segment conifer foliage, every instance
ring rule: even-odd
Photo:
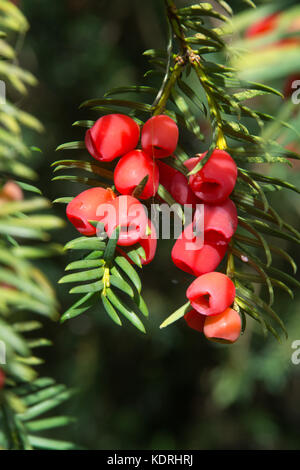
[[[238,167],[237,181],[231,197],[238,209],[238,229],[230,241],[227,252],[223,272],[233,281],[236,291],[233,307],[242,318],[242,329],[246,327],[246,319],[248,315],[260,323],[264,333],[270,332],[279,340],[281,331],[286,332],[283,321],[273,309],[275,289],[283,289],[293,298],[292,288],[300,286],[293,275],[296,271],[295,261],[280,245],[269,240],[269,236],[300,243],[300,234],[273,209],[268,201],[268,193],[286,188],[299,193],[298,189],[288,182],[251,170],[251,163],[276,163],[289,164],[290,159],[299,159],[299,155],[286,149],[269,136],[263,137],[264,125],[274,121],[274,116],[256,110],[244,101],[266,94],[282,96],[280,92],[264,84],[241,80],[237,72],[228,62],[218,63],[216,57],[226,57],[233,13],[228,3],[221,1],[217,10],[209,3],[199,3],[178,9],[174,0],[164,0],[169,36],[166,50],[147,50],[145,54],[152,68],[144,75],[149,81],[161,76],[161,87],[142,85],[121,87],[109,90],[103,98],[88,99],[80,107],[89,110],[98,117],[120,113],[132,117],[141,127],[153,116],[167,116],[177,123],[179,130],[179,142],[173,156],[158,165],[169,165],[164,174],[180,175],[190,179],[202,169],[216,149],[228,152]],[[66,244],[66,250],[79,250],[79,259],[66,267],[74,272],[66,275],[60,282],[77,284],[70,290],[70,294],[80,294],[80,298],[63,315],[62,322],[83,313],[102,299],[105,310],[115,323],[121,324],[120,315],[124,316],[140,330],[145,331],[141,318],[149,314],[141,295],[142,284],[136,268],[142,268],[143,248],[139,245],[128,247],[125,253],[117,249],[118,233],[105,242],[96,237],[80,237]],[[75,170],[77,174],[61,174],[53,178],[83,183],[92,187],[114,188],[113,182],[115,162],[105,162],[100,157],[93,161],[90,138],[84,141],[84,133],[90,136],[88,129],[94,129],[95,120],[81,120],[72,124],[82,129],[83,140],[60,145],[57,150],[66,152],[89,149],[90,155],[85,151],[85,159],[67,159],[56,161],[53,165],[55,172]],[[185,163],[193,157],[181,142],[180,133],[184,130],[194,142],[205,143],[207,151],[190,169]],[[195,112],[195,106],[209,122],[212,130],[209,141],[205,140]],[[152,201],[163,200],[173,205],[172,190],[162,185],[160,180],[157,194]],[[183,317],[191,309],[189,301],[165,321],[160,327],[164,327]],[[276,257],[280,257],[290,264],[291,270],[286,272],[276,268]],[[136,189],[134,193],[138,199],[148,180],[147,176]],[[288,122],[281,122],[282,127],[299,134]],[[68,196],[55,201],[68,204],[73,198]],[[131,94],[142,97],[133,101],[126,98]],[[251,8],[256,6],[251,2],[246,2]],[[261,286],[258,294],[256,284]],[[191,190],[185,187],[186,195]],[[181,188],[186,184],[180,180]]]
[[[0,344],[1,350],[0,373],[0,448],[12,450],[53,449],[63,449],[72,448],[73,444],[45,437],[45,432],[60,426],[64,426],[74,420],[70,417],[51,415],[52,410],[68,399],[74,393],[63,385],[59,385],[51,378],[38,376],[38,366],[44,361],[36,355],[40,348],[51,345],[51,341],[37,333],[43,326],[43,318],[58,320],[58,306],[55,292],[44,274],[36,265],[35,260],[61,253],[61,248],[49,241],[49,231],[61,227],[64,222],[49,212],[50,204],[41,194],[40,190],[30,182],[39,179],[31,167],[31,159],[34,149],[25,142],[24,129],[39,132],[43,130],[41,123],[34,117],[19,108],[13,101],[18,102],[21,96],[27,94],[27,87],[37,84],[34,76],[19,65],[15,46],[17,39],[24,35],[28,28],[27,20],[16,6],[8,0],[0,0],[0,71],[3,86],[2,90],[6,89],[6,100],[3,93],[0,106]],[[49,412],[47,417],[42,416]]]

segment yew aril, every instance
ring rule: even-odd
[[[159,160],[158,159],[157,163],[159,170],[159,180],[162,185],[168,191],[175,201],[182,205],[189,204],[194,206],[200,202],[191,189],[188,183],[187,177],[179,171]]]
[[[137,243],[143,248],[145,253],[145,257],[140,256],[140,260],[142,265],[146,265],[150,263],[154,259],[157,247],[157,235],[156,230],[150,219],[148,221],[148,228],[150,233],[148,235],[144,235]],[[118,247],[117,249],[132,265],[133,262],[127,255],[125,251]]]
[[[203,330],[204,335],[209,339],[217,342],[228,343],[235,343],[240,336],[242,325],[240,316],[237,311],[231,308],[227,308],[224,312],[216,315],[205,317],[205,320]]]
[[[110,203],[117,197],[112,190],[96,187],[84,191],[78,195],[67,205],[66,214],[69,220],[80,233],[87,236],[92,236],[96,234],[96,228],[87,221],[101,221],[102,217],[98,217],[97,212],[100,205]]]
[[[96,159],[100,161],[111,161],[118,157],[124,155],[134,149],[137,145],[139,140],[140,130],[138,125],[131,117],[121,114],[109,114],[98,119],[92,127],[86,132],[85,141],[86,147],[90,154]]]
[[[229,242],[236,230],[238,221],[236,208],[233,202],[228,199],[225,202],[215,206],[204,204],[204,217],[201,221],[200,214],[198,207],[195,212],[193,223],[187,226],[177,240],[172,250],[171,256],[174,263],[178,268],[193,275],[197,276],[214,271],[221,262],[226,253]],[[203,241],[197,234],[203,231]]]
[[[143,150],[153,157],[158,158],[163,158],[172,155],[177,146],[179,134],[177,125],[173,119],[165,115],[157,115],[149,119],[143,126],[141,136],[141,142]]]
[[[199,332],[203,332],[204,322],[207,317],[197,312],[196,310],[192,309],[184,315],[184,318],[188,326],[193,329]]]
[[[211,272],[198,277],[188,288],[186,295],[190,302],[192,307],[198,312],[204,315],[216,315],[223,312],[232,305],[235,297],[235,288],[234,284],[230,278],[224,274],[219,272]]]
[[[124,195],[132,195],[137,186],[141,183],[144,178],[148,177],[147,182],[141,194],[137,195],[139,199],[147,199],[154,196],[157,191],[159,183],[159,173],[158,168],[155,162],[148,154],[141,150],[133,150],[121,158],[117,164],[114,173],[114,182],[117,190]]]
[[[237,178],[237,168],[236,164],[230,155],[226,151],[215,149],[212,154],[204,166],[196,173],[189,176],[189,185],[196,196],[202,201],[209,204],[216,204],[224,201],[229,197],[235,186]],[[192,158],[183,163],[188,169],[190,171],[206,156],[207,152],[199,156]]]
[[[217,205],[211,205],[205,204],[204,209],[204,239],[205,243],[228,243],[235,232],[237,228],[238,222],[237,210],[235,204],[229,198],[226,201]],[[194,217],[194,224],[197,218],[197,210]]]
[[[222,242],[218,243],[206,243],[204,238],[204,242],[203,244],[198,236],[193,232],[193,224],[189,224],[176,241],[171,254],[172,260],[177,267],[182,270],[193,275],[198,276],[215,270],[221,262],[225,255],[228,247],[227,243]]]
[[[118,226],[120,229],[119,238],[117,244],[121,246],[131,246],[138,242],[145,236],[148,220],[144,207],[139,200],[131,196],[122,195],[113,200],[109,208],[109,213],[104,222],[105,229],[109,237],[111,237]]]

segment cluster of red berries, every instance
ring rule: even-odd
[[[175,201],[183,205],[189,204],[195,209],[192,223],[186,227],[174,245],[172,252],[172,260],[177,267],[198,277],[188,290],[187,295],[194,309],[185,318],[190,326],[199,330],[200,323],[205,320],[204,332],[206,336],[232,342],[237,339],[238,314],[229,308],[234,301],[234,286],[231,280],[225,275],[213,272],[223,259],[231,238],[236,230],[238,221],[236,207],[229,197],[234,188],[237,177],[237,168],[235,162],[227,152],[216,149],[201,169],[187,178],[184,174],[163,162],[163,158],[173,156],[177,146],[179,133],[177,125],[170,117],[163,115],[154,116],[145,123],[141,131],[137,123],[128,116],[120,114],[112,114],[101,117],[86,133],[85,144],[90,154],[99,162],[109,162],[119,158],[114,170],[114,184],[117,194],[111,189],[99,187],[86,190],[73,199],[67,206],[67,217],[80,233],[89,236],[97,234],[93,221],[103,222],[105,230],[110,237],[118,225],[121,229],[118,241],[118,250],[126,256],[120,247],[133,245],[139,243],[144,249],[146,258],[141,260],[142,264],[147,264],[154,258],[157,242],[155,228],[147,216],[139,199],[145,200],[155,196],[160,183],[168,191]],[[198,240],[194,230],[197,219],[197,204],[204,205],[204,244],[198,247]],[[207,291],[198,295],[208,297],[208,305],[214,304],[214,308],[200,308],[201,301],[193,300],[205,279]],[[185,165],[190,172],[205,157],[206,153],[186,161]],[[105,204],[112,208],[116,214],[114,219],[107,218],[105,212],[100,209]],[[229,336],[222,331],[226,322],[226,330],[233,321],[235,334]],[[130,226],[138,211],[139,217],[137,226]],[[217,319],[220,323],[220,334],[216,333]],[[137,197],[135,191],[141,187]]]
[[[229,307],[234,303],[235,293],[235,287],[233,282],[224,274],[217,272],[212,272],[199,277],[187,288],[187,296],[193,308],[185,316],[185,320],[190,327],[204,334],[208,339],[225,343],[233,343],[239,338],[241,330],[241,318],[237,311]]]
[[[172,258],[175,265],[185,271],[198,277],[187,290],[187,297],[190,301],[193,309],[185,315],[185,320],[190,327],[202,332],[207,338],[219,341],[232,343],[238,339],[241,329],[241,322],[239,314],[234,310],[229,308],[234,301],[235,291],[234,285],[228,277],[215,271],[225,255],[229,243],[237,228],[238,222],[237,212],[234,202],[228,198],[235,186],[237,177],[237,168],[235,162],[227,152],[220,150],[215,150],[201,170],[190,176],[188,183],[198,202],[204,204],[204,243],[198,247],[198,238],[194,232],[197,222],[198,212],[195,213],[193,222],[185,228],[181,236],[177,239],[172,251]],[[184,163],[190,172],[204,157],[206,153]]]
[[[178,129],[175,122],[167,116],[163,115],[154,117],[148,120],[143,127],[141,134],[141,149],[136,149],[140,136],[140,129],[137,123],[128,116],[119,114],[112,114],[101,117],[86,133],[85,142],[90,154],[97,160],[103,162],[109,162],[120,157],[114,171],[114,186],[121,195],[117,196],[111,189],[93,188],[83,192],[73,199],[67,206],[67,216],[80,233],[89,236],[96,234],[96,229],[89,221],[103,221],[107,214],[98,212],[102,204],[110,204],[116,216],[107,220],[104,229],[110,237],[117,226],[122,227],[117,245],[128,246],[138,243],[144,248],[146,257],[141,260],[142,264],[148,264],[154,257],[157,243],[155,229],[151,222],[147,217],[140,201],[133,196],[135,190],[140,183],[146,179],[146,183],[138,197],[144,200],[154,196],[157,192],[159,183],[159,168],[154,159],[159,159],[171,155],[176,148],[178,140]],[[133,220],[138,218],[138,225],[133,228]]]

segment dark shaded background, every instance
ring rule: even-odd
[[[163,240],[154,262],[143,271],[144,293],[151,312],[147,337],[140,334],[129,325],[119,328],[112,324],[100,307],[87,314],[61,326],[47,323],[47,334],[54,341],[54,347],[45,353],[46,362],[44,372],[71,386],[77,386],[80,392],[62,413],[70,412],[79,419],[73,427],[61,431],[60,436],[66,440],[73,440],[90,449],[183,449],[300,448],[299,438],[300,412],[299,400],[300,386],[300,367],[291,363],[292,342],[300,337],[299,295],[293,303],[285,294],[277,296],[277,310],[286,321],[290,337],[280,345],[272,338],[265,340],[258,327],[249,321],[246,333],[237,344],[229,347],[210,343],[180,322],[163,331],[157,329],[162,319],[184,302],[185,289],[191,278],[173,267],[169,255],[171,244]],[[43,150],[43,158],[37,162],[40,177],[39,186],[50,199],[77,193],[82,189],[71,184],[51,183],[51,162],[66,155],[55,155],[55,148],[61,143],[82,138],[81,131],[70,126],[77,119],[94,118],[86,111],[78,110],[79,103],[89,98],[101,97],[110,87],[142,83],[148,64],[142,53],[145,49],[165,47],[165,23],[161,0],[55,0],[47,1],[23,0],[22,7],[31,25],[21,56],[21,63],[36,75],[40,83],[22,105],[43,121],[46,131],[32,142]],[[292,195],[277,198],[277,209],[299,225],[299,201]],[[62,275],[67,259],[57,258],[46,265],[54,284]],[[62,313],[73,301],[66,288],[58,287]],[[69,225],[55,239],[63,242],[77,235]],[[299,179],[295,171],[284,170],[293,181]],[[290,247],[299,263],[300,254]],[[63,207],[55,207],[57,211],[63,216]],[[275,84],[282,87],[283,78]]]

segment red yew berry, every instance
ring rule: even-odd
[[[121,246],[130,246],[140,241],[145,236],[148,221],[146,213],[144,208],[140,201],[132,196],[123,195],[116,198],[111,204],[109,213],[107,218],[104,222],[106,232],[110,238],[115,230],[119,225],[121,228],[117,244]]]
[[[193,275],[197,276],[214,271],[222,260],[227,250],[228,244],[236,230],[238,221],[236,208],[233,202],[229,199],[221,204],[216,206],[204,205],[204,213],[203,228],[201,225],[201,219],[197,220],[199,216],[196,210],[193,223],[187,226],[174,245],[171,256],[174,263],[178,268]],[[201,244],[201,239],[195,235],[198,230],[204,232],[203,244]],[[200,225],[199,227],[195,226],[197,221]]]
[[[177,125],[171,118],[165,115],[158,115],[151,118],[145,123],[142,130],[141,139],[142,149],[155,158],[161,158],[169,156],[174,152],[177,146],[179,133]]]
[[[99,118],[92,127],[86,132],[85,141],[86,147],[90,154],[96,159],[100,161],[111,161],[118,157],[127,153],[135,148],[138,143],[140,131],[138,124],[131,117],[121,114],[111,114]]]
[[[227,249],[227,243],[206,243],[204,238],[204,244],[201,244],[200,240],[193,232],[193,224],[189,224],[185,229],[177,240],[172,250],[171,256],[174,263],[178,268],[193,275],[198,276],[214,271],[219,265],[226,253]]]
[[[191,188],[197,197],[208,204],[216,204],[225,201],[233,190],[236,183],[237,175],[237,167],[231,156],[226,151],[215,149],[206,164],[196,174],[189,176],[189,183]],[[185,165],[190,172],[205,156],[207,152],[198,157],[192,158],[184,162]]]
[[[193,309],[184,315],[184,318],[188,326],[193,329],[199,332],[203,332],[204,322],[207,317],[197,312],[197,311]]]
[[[205,320],[203,330],[205,336],[209,339],[217,342],[228,343],[234,343],[239,338],[241,331],[241,320],[240,316],[237,311],[236,311],[231,308],[227,308],[224,312],[216,315],[206,317]]]
[[[154,258],[156,252],[157,244],[157,234],[155,228],[150,219],[148,221],[148,228],[152,232],[147,235],[143,235],[145,236],[139,240],[138,244],[144,249],[145,253],[145,259],[140,256],[140,260],[142,265],[146,265],[150,263]],[[132,264],[134,263],[132,261],[123,250],[119,248],[117,248],[118,251]]]
[[[224,312],[233,303],[235,296],[235,286],[231,279],[223,273],[215,272],[211,272],[198,277],[189,287],[186,294],[190,302],[192,307],[198,312],[204,315],[215,315]]]
[[[114,182],[117,190],[124,195],[132,195],[135,189],[147,175],[148,177],[147,182],[142,192],[138,197],[141,199],[147,199],[154,196],[157,191],[159,183],[159,173],[157,165],[150,156],[141,150],[133,150],[121,158],[116,166],[114,173]]]
[[[96,235],[96,228],[87,221],[91,220],[101,220],[102,217],[97,216],[97,211],[100,205],[112,202],[117,197],[111,189],[106,189],[99,187],[95,187],[82,192],[77,196],[67,205],[66,214],[69,220],[81,234],[88,236]]]
[[[5,383],[5,379],[6,379],[4,371],[0,368],[0,390],[4,388]]]
[[[238,222],[237,210],[235,204],[229,198],[226,201],[218,205],[214,205],[214,206],[206,204],[204,207],[204,243],[228,243],[235,232],[237,228]],[[197,211],[194,218],[194,223],[197,216]]]
[[[160,182],[170,194],[176,202],[183,205],[190,204],[194,206],[199,203],[199,199],[195,195],[188,184],[188,179],[181,172],[166,164],[162,161],[156,161],[159,169],[159,180]]]

